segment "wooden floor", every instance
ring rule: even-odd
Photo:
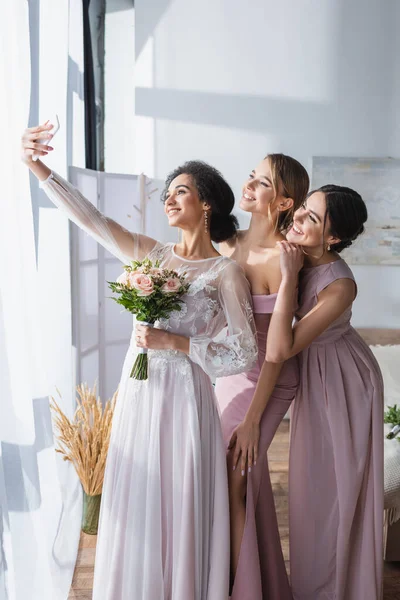
[[[272,485],[273,487],[283,550],[287,568],[289,572],[288,510],[287,500],[288,480],[288,445],[289,441],[288,428],[288,421],[284,421],[279,428],[269,452],[269,461]],[[96,536],[87,535],[82,533],[74,577],[68,600],[75,599],[92,600],[92,588],[96,540]],[[400,600],[400,563],[385,563],[384,590],[384,600]]]

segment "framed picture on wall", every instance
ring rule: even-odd
[[[343,252],[343,256],[349,264],[368,265],[374,264],[389,265],[400,265],[400,160],[391,158],[357,158],[335,157],[312,157],[312,189],[328,184],[334,184],[343,185],[354,189],[360,193],[366,203],[368,211],[368,219],[365,233],[358,238],[354,244]]]

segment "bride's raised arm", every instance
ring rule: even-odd
[[[39,160],[33,161],[32,156],[34,152],[44,157],[50,151],[50,147],[36,142],[41,139],[48,139],[48,124],[25,130],[22,139],[22,159],[39,180],[42,188],[51,201],[61,210],[65,213],[67,217],[90,235],[116,257],[125,263],[131,260],[144,258],[153,248],[157,242],[153,239],[141,234],[130,232],[113,220],[104,215],[71,184]]]
[[[131,232],[127,230],[118,223],[104,215],[72,185],[55,172],[53,170],[45,181],[40,182],[40,186],[53,203],[66,214],[68,218],[89,234],[114,255],[125,263],[131,260],[139,260],[145,257],[155,245],[156,241],[144,235]]]

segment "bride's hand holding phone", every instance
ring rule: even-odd
[[[39,158],[45,156],[54,149],[50,144],[50,142],[59,129],[59,123],[58,118],[56,115],[53,119],[41,125],[26,129],[23,133],[21,141],[21,157],[24,162],[29,165],[34,162]]]
[[[41,125],[34,127],[25,129],[21,139],[21,159],[26,164],[39,180],[44,181],[49,177],[51,170],[43,163],[37,159],[47,156],[54,148],[50,146],[50,142],[59,129],[59,121],[57,115],[51,120]]]

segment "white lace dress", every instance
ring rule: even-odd
[[[97,211],[75,188],[54,173],[42,186],[49,197],[73,220],[124,261],[148,255],[152,260],[160,260],[161,266],[186,272],[191,284],[182,310],[156,326],[190,337],[190,356],[176,351],[149,351],[149,380],[144,382],[131,379],[129,374],[136,356],[134,331],[123,368],[115,414],[104,482],[96,556],[93,600],[227,600],[229,577],[229,515],[225,451],[211,378],[229,375],[249,370],[258,357],[249,286],[242,269],[225,256],[190,262],[176,255],[173,244],[160,244],[146,237],[124,231],[120,236],[116,225]]]

